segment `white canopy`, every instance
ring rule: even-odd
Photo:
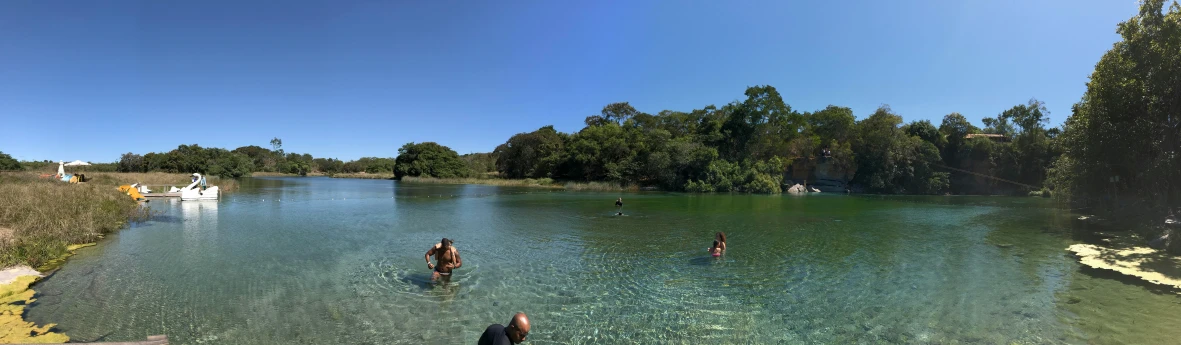
[[[75,160],[75,161],[68,163],[63,164],[66,166],[87,166],[92,164],[79,160]]]

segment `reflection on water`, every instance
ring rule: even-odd
[[[31,321],[56,324],[75,340],[138,340],[149,334],[168,334],[176,344],[371,343],[472,343],[489,323],[504,323],[515,311],[527,311],[533,324],[530,344],[620,343],[655,344],[743,343],[1159,343],[1178,338],[1179,297],[1084,274],[1062,249],[1071,243],[1068,217],[1041,198],[894,197],[625,194],[627,217],[613,216],[616,193],[577,193],[467,185],[400,185],[393,181],[314,178],[268,178],[242,180],[241,189],[217,202],[164,203],[165,218],[122,231],[97,246],[80,252],[57,274],[38,285],[40,301],[28,310]],[[442,237],[453,238],[466,264],[445,284],[432,282],[422,255]],[[705,253],[716,230],[728,233],[728,253],[716,259]]]

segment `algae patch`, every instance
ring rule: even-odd
[[[96,245],[96,243],[86,243],[82,244],[67,245],[66,253],[59,257],[46,262],[37,268],[38,271],[45,272],[53,271],[63,265],[69,257],[73,255],[75,251],[79,249]]]
[[[55,324],[49,324],[39,327],[22,319],[25,306],[33,302],[35,292],[28,287],[39,278],[32,275],[25,275],[16,278],[13,282],[0,286],[0,343],[63,343],[69,340],[66,335],[50,331]]]

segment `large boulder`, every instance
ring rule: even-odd
[[[799,184],[794,184],[793,186],[787,189],[787,192],[793,194],[805,194],[807,193],[807,189],[803,186]]]

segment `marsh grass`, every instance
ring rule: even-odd
[[[337,173],[337,174],[329,175],[334,178],[346,178],[369,179],[394,179],[395,175],[392,173]]]
[[[129,219],[142,217],[148,211],[139,207],[137,203],[111,186],[98,184],[70,184],[48,179],[40,179],[34,174],[0,174],[0,226],[9,229],[7,238],[0,239],[0,267],[22,264],[38,267],[67,253],[67,245],[92,242],[111,232],[121,228]]]
[[[150,204],[142,206],[117,189],[119,185],[134,183],[154,185],[153,189],[164,190],[170,185],[183,186],[191,182],[188,174],[151,173],[85,173],[91,181],[85,183],[71,184],[40,176],[43,172],[0,172],[0,268],[23,263],[38,268],[66,254],[68,245],[94,242],[103,236],[121,228],[128,222],[145,220],[151,216]],[[237,190],[237,180],[214,178],[208,181],[223,190]]]
[[[403,177],[400,182],[407,183],[459,184],[475,184],[514,187],[522,187],[556,189],[561,189],[575,191],[639,191],[638,187],[631,185],[621,185],[616,183],[604,182],[575,182],[571,181],[565,182],[555,181],[549,178],[533,179],[511,179],[489,178],[435,178],[413,177]]]

